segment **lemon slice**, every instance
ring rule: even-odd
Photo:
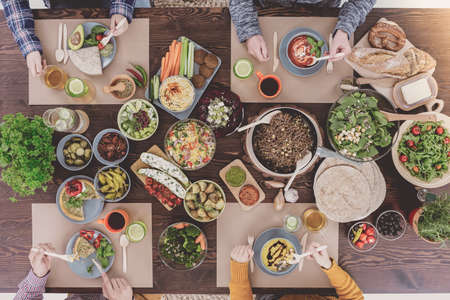
[[[247,59],[243,58],[237,60],[233,67],[233,71],[236,77],[243,79],[250,77],[253,72],[253,65],[251,61]]]
[[[132,242],[139,242],[144,239],[145,236],[147,231],[147,227],[146,227],[145,223],[139,221],[131,224],[127,227],[126,231],[126,235],[128,239]]]

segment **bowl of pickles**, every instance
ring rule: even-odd
[[[105,166],[98,171],[94,179],[94,185],[97,192],[106,202],[118,202],[125,198],[128,194],[131,188],[131,180],[129,174],[122,168],[118,166]]]
[[[89,140],[85,136],[78,134],[69,134],[62,138],[58,144],[57,149],[57,158],[59,163],[66,169],[72,171],[78,171],[83,169],[88,166],[92,159],[93,154],[92,150],[92,146]]]

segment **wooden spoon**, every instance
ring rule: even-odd
[[[120,82],[112,86],[104,86],[103,90],[105,93],[109,93],[116,92],[114,91],[120,92],[124,91],[126,87],[124,83],[122,82]]]
[[[401,114],[391,113],[384,111],[380,111],[387,119],[389,121],[404,121],[408,120],[424,122],[430,121],[432,122],[436,122],[437,120],[436,115],[434,114]]]

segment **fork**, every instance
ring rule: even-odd
[[[330,74],[333,72],[333,62],[329,60],[328,61],[326,68],[327,73]],[[329,45],[328,45],[331,49],[332,39],[332,33],[330,33],[329,38]]]
[[[45,255],[60,259],[71,263],[73,262],[75,258],[73,254],[72,255],[66,254],[58,254],[50,252],[44,251],[44,253]],[[32,248],[32,251],[38,252],[40,250],[37,248]]]
[[[248,243],[251,248],[253,248],[254,238],[255,240],[254,235],[248,235]],[[252,257],[250,260],[250,271],[253,272],[254,270],[254,262]]]

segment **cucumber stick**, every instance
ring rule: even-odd
[[[182,46],[181,56],[180,63],[180,70],[179,75],[184,76],[186,73],[186,64],[185,62],[187,58],[187,38],[183,37],[181,38]]]
[[[189,40],[186,38],[185,37],[183,42],[184,56],[184,60],[183,64],[184,68],[183,70],[183,74],[180,75],[186,76],[187,75],[188,63],[188,48]]]
[[[193,76],[194,70],[194,47],[195,47],[193,42],[190,42],[189,45],[189,52],[188,63],[189,61],[188,67],[188,71],[187,76],[190,80]]]
[[[159,80],[159,76],[156,76],[156,75],[152,78],[154,79],[153,84],[153,95],[154,99],[158,99],[159,97],[159,82],[160,84]]]

